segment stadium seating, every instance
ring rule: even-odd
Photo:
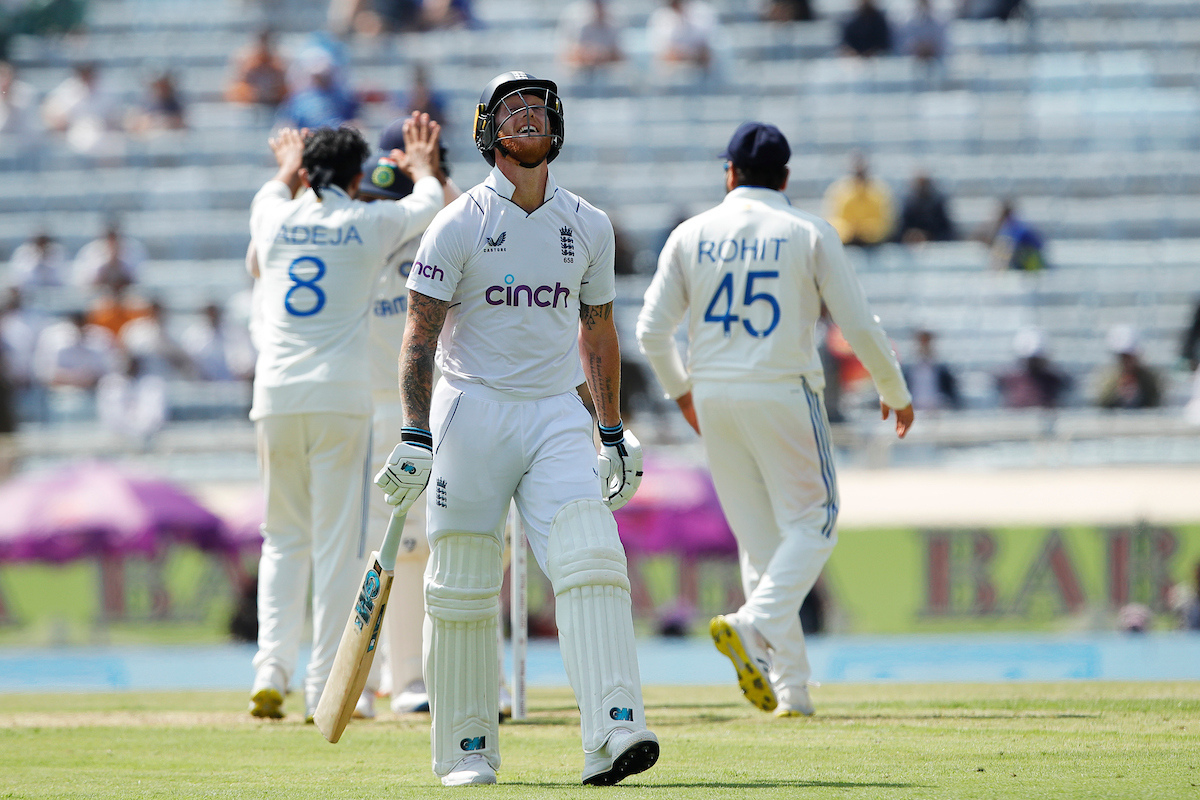
[[[917,327],[937,329],[941,355],[978,385],[1011,361],[1013,332],[1030,324],[1045,329],[1056,359],[1082,382],[1106,358],[1103,334],[1110,324],[1129,322],[1142,329],[1147,359],[1161,370],[1172,369],[1200,283],[1200,0],[1032,0],[1032,18],[1010,22],[954,20],[945,70],[932,73],[899,56],[857,62],[836,56],[837,17],[854,6],[852,0],[819,0],[816,23],[771,24],[756,20],[753,3],[714,0],[722,20],[713,75],[665,74],[652,66],[643,26],[653,4],[611,0],[612,17],[625,28],[626,62],[595,82],[567,74],[556,60],[555,28],[562,4],[554,0],[475,0],[476,26],[347,43],[353,85],[380,93],[404,88],[413,64],[426,64],[448,103],[447,139],[457,182],[469,186],[485,173],[470,140],[469,122],[480,87],[498,71],[514,67],[559,78],[567,104],[568,143],[555,167],[559,180],[607,210],[648,271],[671,223],[721,199],[720,152],[735,124],[752,117],[779,123],[794,145],[789,194],[796,206],[819,213],[824,188],[846,171],[851,149],[869,153],[874,171],[901,197],[915,171],[926,168],[949,197],[961,231],[968,234],[993,218],[999,197],[1011,196],[1050,240],[1050,271],[1034,276],[990,271],[982,244],[957,242],[852,254],[874,305],[903,355]],[[39,227],[48,227],[72,253],[116,213],[151,252],[144,289],[165,299],[181,327],[205,304],[243,291],[248,202],[273,167],[265,142],[271,119],[221,100],[230,54],[264,23],[279,29],[282,49],[294,53],[324,24],[325,0],[217,1],[199,6],[182,0],[92,0],[87,37],[16,40],[13,55],[23,81],[47,92],[80,60],[97,60],[110,88],[132,105],[153,69],[173,69],[188,103],[188,131],[129,139],[123,153],[100,162],[72,152],[55,136],[33,143],[0,137],[0,260]],[[628,351],[632,351],[632,324],[648,277],[622,279],[618,316]],[[369,104],[362,117],[372,138],[391,119],[392,108]],[[39,296],[49,310],[80,306],[82,297],[66,291]],[[908,0],[882,2],[895,22],[909,14]],[[1172,374],[1172,400],[1180,401],[1184,376]],[[188,400],[184,406],[211,408],[217,401]],[[972,402],[995,405],[983,389]],[[240,397],[228,409],[241,414]]]

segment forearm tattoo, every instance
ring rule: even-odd
[[[581,347],[586,380],[598,416],[602,424],[613,424],[620,420],[619,394],[620,390],[620,357],[614,329],[611,341],[603,336],[595,349],[588,347]],[[587,331],[592,331],[602,324],[611,325],[613,306],[611,302],[600,306],[581,305],[580,314],[581,324]]]
[[[433,369],[438,337],[445,320],[449,303],[409,290],[408,314],[400,360],[400,394],[404,412],[405,424],[429,430],[430,407],[433,381]]]
[[[613,304],[610,302],[606,304],[597,306],[580,303],[580,314],[581,324],[586,328],[590,330],[594,328],[600,321],[611,319]]]

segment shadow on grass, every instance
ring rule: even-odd
[[[781,788],[814,789],[836,788],[841,789],[902,789],[931,788],[911,783],[784,780],[759,780],[755,781],[729,782],[709,781],[650,783],[632,783],[606,787],[605,791],[625,789],[636,789],[640,791],[660,789],[739,789],[743,790],[766,789],[773,790]],[[519,781],[501,781],[501,785],[510,786],[523,786],[556,789],[580,788],[580,784],[574,783]]]

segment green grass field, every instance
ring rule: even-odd
[[[382,715],[374,721],[354,721],[338,745],[331,745],[296,716],[296,695],[289,697],[292,715],[280,722],[255,721],[244,712],[242,693],[0,695],[0,798],[425,798],[473,791],[493,798],[594,797],[606,792],[622,798],[1178,798],[1200,797],[1200,682],[958,685],[832,685],[813,690],[819,713],[814,718],[780,720],[749,707],[733,687],[649,687],[646,692],[647,717],[663,744],[657,767],[614,788],[581,787],[577,712],[568,690],[536,690],[530,696],[530,719],[502,726],[500,786],[445,789],[430,772],[427,717]]]

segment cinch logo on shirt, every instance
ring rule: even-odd
[[[435,280],[444,280],[444,274],[442,270],[435,265],[429,265],[418,261],[414,261],[411,269],[411,273],[415,273],[427,278]]]
[[[363,241],[355,226],[351,224],[347,229],[337,228],[332,229],[319,225],[314,226],[281,226],[275,238],[276,242],[291,244],[329,245],[334,246],[355,243],[362,245]]]
[[[532,307],[532,306],[557,308],[561,295],[565,308],[571,291],[557,282],[554,287],[543,285],[535,288],[527,285],[512,285],[515,279],[511,274],[505,276],[505,286],[494,285],[485,290],[485,299],[489,305],[517,307],[521,306]]]
[[[706,258],[714,263],[738,260],[779,260],[781,246],[787,239],[779,238],[739,240],[730,238],[719,242],[700,239],[698,247],[698,261],[703,262]]]

